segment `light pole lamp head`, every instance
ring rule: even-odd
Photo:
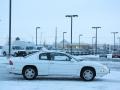
[[[64,17],[78,17],[78,15],[67,15]]]
[[[78,15],[72,15],[72,17],[78,17]]]
[[[39,29],[41,27],[36,27],[36,29]]]
[[[102,28],[100,27],[91,27],[94,28]]]
[[[66,33],[68,32],[64,32],[62,33]]]
[[[119,32],[112,32],[110,33],[116,34]]]
[[[64,17],[71,17],[71,15],[67,15]]]

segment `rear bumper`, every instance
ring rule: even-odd
[[[7,68],[8,72],[12,74],[22,75],[20,74],[22,74],[20,70],[17,70],[14,66],[10,65],[8,65]]]

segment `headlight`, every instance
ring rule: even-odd
[[[107,66],[103,65],[103,66],[100,70],[100,72],[105,73],[109,73],[110,71]]]
[[[101,72],[105,72],[106,71],[105,68],[103,68],[99,71]]]

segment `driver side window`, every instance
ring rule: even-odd
[[[52,60],[57,61],[70,61],[70,57],[65,54],[61,53],[52,53],[51,58]]]
[[[39,60],[50,60],[51,58],[50,59],[50,54],[48,53],[43,53],[39,55]]]

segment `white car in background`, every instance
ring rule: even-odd
[[[27,55],[40,51],[38,50],[33,46],[26,46],[25,51],[26,49],[26,53],[29,54]]]
[[[12,44],[11,49],[11,55],[16,57],[19,56],[26,56],[26,51],[20,46],[13,46]],[[3,56],[7,56],[9,53],[9,46],[7,46],[9,45],[5,46],[2,48],[2,52],[1,52]]]
[[[38,52],[31,55],[27,56],[23,58],[12,58],[9,60],[9,64],[8,69],[9,67],[9,72],[15,74],[19,74],[23,75],[24,78],[28,80],[32,80],[36,78],[38,75],[41,76],[66,76],[77,77],[81,78],[86,81],[90,81],[94,79],[96,75],[97,76],[103,76],[109,73],[110,71],[106,66],[95,62],[85,61],[79,60],[75,58],[68,54],[61,52],[45,51],[47,52]]]
[[[47,51],[47,49],[43,46],[36,46],[36,49],[39,51]]]

